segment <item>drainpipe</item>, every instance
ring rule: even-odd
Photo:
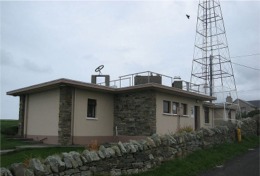
[[[118,130],[116,125],[115,130],[115,135],[118,136]]]

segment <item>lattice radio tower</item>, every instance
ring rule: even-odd
[[[234,101],[237,97],[237,94],[235,80],[231,61],[229,51],[224,22],[221,9],[219,0],[200,0],[198,5],[196,33],[194,52],[192,66],[191,78],[190,82],[196,85],[191,87],[192,90],[196,90],[207,95],[217,97],[217,100],[213,103],[222,103],[226,102],[226,97],[231,96]]]

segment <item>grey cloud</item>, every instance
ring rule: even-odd
[[[23,64],[23,68],[29,71],[40,73],[52,72],[52,68],[50,67],[44,66],[37,64],[34,62],[28,59],[24,59]]]
[[[3,49],[1,49],[1,66],[16,66],[16,65],[14,61],[14,59],[11,53]]]

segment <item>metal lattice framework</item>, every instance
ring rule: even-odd
[[[198,7],[197,18],[196,34],[194,51],[192,67],[191,78],[190,82],[199,86],[199,91],[204,93],[208,95],[217,97],[217,102],[225,102],[225,98],[228,96],[232,96],[233,100],[237,98],[237,94],[235,81],[233,71],[232,65],[230,57],[224,22],[221,9],[219,0],[200,0]],[[198,89],[197,87],[193,89]]]

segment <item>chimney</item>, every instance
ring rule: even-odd
[[[105,79],[105,86],[110,86],[110,76],[108,75],[92,75],[91,78],[91,83],[96,84],[97,84],[97,78],[100,77],[104,77]]]
[[[231,96],[227,96],[226,98],[226,102],[232,104],[233,101]]]

